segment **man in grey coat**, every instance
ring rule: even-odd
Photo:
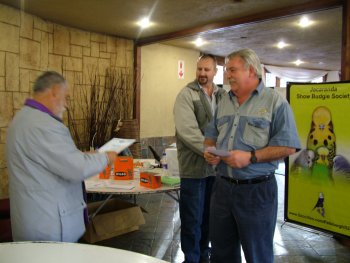
[[[15,116],[7,132],[6,153],[9,175],[9,186],[12,230],[14,241],[52,241],[75,242],[85,233],[84,214],[85,203],[83,193],[82,182],[87,178],[100,172],[109,164],[113,162],[117,155],[115,152],[99,153],[84,153],[77,149],[66,126],[62,122],[62,118],[66,105],[66,100],[69,93],[68,86],[64,78],[56,72],[48,71],[39,76],[33,87],[33,99],[27,99],[24,106]]]
[[[176,137],[180,175],[181,179],[180,192],[181,245],[183,251],[185,256],[185,262],[190,263],[209,262],[209,237],[208,239],[209,227],[208,223],[209,217],[209,205],[212,185],[214,181],[214,172],[211,166],[206,163],[204,159],[204,132],[207,125],[212,118],[217,104],[223,94],[227,92],[219,88],[212,82],[217,71],[215,56],[204,54],[197,60],[196,80],[188,84],[181,90],[176,99],[174,107],[174,116],[176,131]]]

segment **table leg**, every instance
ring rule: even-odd
[[[176,201],[179,202],[179,198],[180,198],[179,194],[179,190],[173,190],[176,194],[176,196],[172,195],[171,192],[165,192],[166,194]]]
[[[89,220],[93,219],[104,206],[107,202],[107,201],[111,199],[113,195],[111,193],[103,202],[93,214],[89,216]]]

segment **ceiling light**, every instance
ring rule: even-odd
[[[201,38],[197,38],[194,43],[197,47],[199,47],[203,45],[204,43],[202,39]]]
[[[150,22],[148,17],[146,17],[142,19],[138,22],[138,25],[142,28],[146,28],[150,26]]]
[[[299,26],[302,27],[307,27],[309,26],[314,22],[310,20],[305,16],[303,16],[299,21]]]
[[[293,63],[297,66],[298,66],[303,63],[305,62],[303,61],[302,61],[298,59],[299,60],[294,61]]]
[[[282,49],[288,45],[283,41],[279,41],[281,42],[278,42],[277,47],[280,49]]]

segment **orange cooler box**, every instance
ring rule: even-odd
[[[155,189],[161,187],[161,176],[154,174],[156,173],[148,172],[141,172],[140,175],[140,186],[143,186],[149,188]]]
[[[134,176],[133,171],[133,157],[127,156],[123,156],[121,157],[117,157],[114,163],[114,179],[117,180],[133,180]]]

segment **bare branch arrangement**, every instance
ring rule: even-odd
[[[89,73],[89,85],[74,84],[73,96],[68,103],[68,126],[72,134],[74,140],[78,148],[85,150],[98,148],[112,138],[118,128],[118,123],[125,119],[131,119],[133,115],[133,106],[135,91],[133,80],[133,75],[131,70],[119,68],[115,69],[108,68],[104,76],[100,76],[96,69]],[[82,81],[78,80],[78,83]]]

